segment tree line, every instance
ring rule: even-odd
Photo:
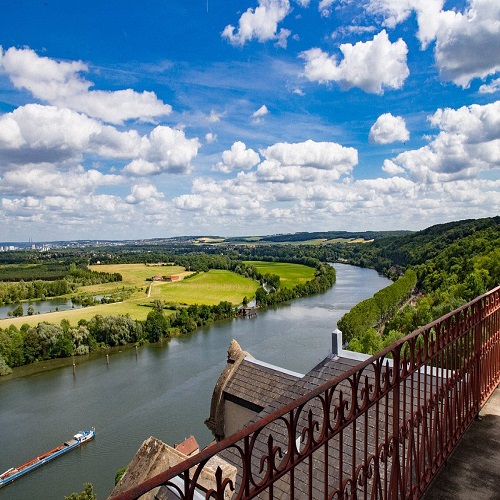
[[[315,277],[304,284],[299,284],[292,288],[280,288],[279,275],[277,280],[272,278],[276,275],[265,275],[263,279],[265,286],[261,286],[257,289],[255,298],[257,306],[264,307],[279,304],[293,299],[326,292],[336,282],[336,273],[333,267],[325,263],[317,263],[316,268]]]
[[[64,279],[48,280],[37,280],[27,281],[21,280],[16,282],[10,281],[4,282],[0,281],[0,305],[10,304],[14,304],[20,301],[38,299],[43,300],[72,293],[77,288],[81,286],[122,281],[122,276],[118,273],[110,273],[94,271],[77,265],[73,263],[68,267],[67,265]]]
[[[417,283],[417,276],[415,271],[411,270],[407,270],[404,275],[395,282],[381,290],[375,293],[373,297],[364,300],[356,305],[340,319],[336,326],[343,332],[343,341],[350,342],[356,338],[360,338],[368,329],[376,327],[388,319],[393,317],[397,309],[401,304],[409,299]]]
[[[56,358],[83,355],[98,349],[130,344],[140,345],[149,342],[154,342],[180,334],[185,334],[211,321],[234,317],[238,312],[231,303],[223,301],[217,305],[197,305],[186,307],[170,306],[169,315],[165,314],[165,305],[158,300],[145,321],[135,320],[127,315],[107,316],[97,315],[88,321],[81,319],[76,326],[71,326],[68,321],[63,319],[59,325],[43,322],[33,327],[25,324],[18,328],[14,325],[0,330],[0,375],[5,375],[11,372],[12,368],[35,362]]]

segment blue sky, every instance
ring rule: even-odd
[[[0,241],[155,238],[182,235],[254,235],[302,231],[420,229],[446,221],[498,215],[500,203],[500,5],[497,0],[277,0],[89,1],[85,2],[4,0],[0,24]]]

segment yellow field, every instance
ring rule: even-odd
[[[159,299],[163,301],[181,304],[202,304],[215,305],[222,301],[227,301],[236,305],[241,303],[245,296],[250,299],[259,285],[254,281],[228,271],[211,270],[207,273],[201,273],[184,282],[184,278],[194,274],[179,266],[165,266],[138,264],[120,264],[118,265],[99,265],[91,266],[91,270],[113,273],[117,272],[122,275],[123,281],[82,287],[74,293],[89,293],[99,295],[109,294],[124,289],[135,288],[130,298],[121,302],[47,313],[0,320],[0,328],[5,328],[12,324],[19,327],[25,324],[32,326],[44,321],[59,324],[62,319],[67,319],[71,325],[76,325],[80,319],[89,320],[97,314],[106,315],[123,315],[128,314],[134,319],[145,320],[155,300]],[[175,282],[145,281],[158,274],[165,275],[178,275],[182,280]]]
[[[151,278],[155,275],[159,274],[164,275],[177,275],[182,278],[192,273],[186,272],[185,268],[180,266],[166,266],[156,265],[134,264],[117,264],[115,265],[96,265],[90,266],[91,270],[99,272],[118,273],[122,275],[123,281],[116,283],[109,283],[102,285],[95,285],[91,287],[83,287],[81,291],[100,292],[107,288],[116,288],[117,283],[120,287],[143,287],[149,284],[146,280]]]
[[[230,302],[236,305],[240,304],[245,296],[249,300],[253,298],[259,285],[254,281],[229,271],[215,270],[189,277],[192,273],[179,266],[171,266],[136,264],[119,264],[115,265],[93,265],[90,269],[101,272],[121,273],[123,281],[82,287],[74,293],[88,293],[98,295],[105,295],[124,290],[134,290],[129,298],[121,302],[47,313],[0,320],[0,328],[5,328],[12,324],[19,327],[25,324],[34,326],[43,321],[59,324],[63,318],[75,326],[80,319],[89,320],[96,315],[129,315],[134,319],[145,320],[155,300],[159,299],[165,303],[171,303],[187,305],[196,304],[215,305],[222,301]],[[283,287],[291,287],[314,278],[314,269],[298,264],[253,261],[246,264],[252,264],[262,273],[279,274]],[[180,281],[174,282],[150,281],[157,273],[165,276],[176,275],[180,277]]]

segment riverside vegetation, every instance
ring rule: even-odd
[[[193,281],[216,270],[253,280],[250,296],[244,295],[234,302],[222,301],[217,304],[162,301],[161,297],[150,301],[145,319],[138,319],[126,314],[111,316],[96,315],[72,325],[65,319],[58,325],[43,322],[35,326],[23,325],[19,328],[13,325],[0,330],[0,372],[6,373],[12,367],[49,357],[81,354],[97,348],[128,343],[154,342],[162,338],[187,333],[211,321],[235,316],[237,302],[246,303],[253,297],[261,307],[324,291],[335,282],[335,271],[325,263],[337,261],[373,268],[393,279],[394,283],[356,306],[340,320],[338,325],[349,342],[349,349],[372,354],[403,336],[456,308],[500,283],[500,217],[462,221],[439,225],[414,233],[354,233],[350,239],[348,233],[304,233],[263,238],[230,239],[216,238],[187,238],[149,245],[80,249],[77,254],[70,250],[51,256],[20,252],[13,255],[0,256],[4,261],[11,259],[18,265],[29,263],[35,269],[36,263],[71,262],[71,269],[86,269],[88,264],[100,263],[101,269],[110,269],[106,265],[165,262],[181,267]],[[286,282],[287,265],[298,264],[310,268],[311,278],[297,283]],[[121,279],[113,273],[103,273],[102,279]],[[188,294],[194,294],[195,287]]]

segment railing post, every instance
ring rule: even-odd
[[[392,398],[393,411],[392,426],[393,451],[391,472],[390,475],[390,486],[389,495],[392,500],[397,500],[399,497],[399,488],[401,479],[400,458],[400,394],[401,384],[400,375],[401,353],[402,347],[400,346],[393,352],[394,360],[393,364],[394,376],[394,382]]]
[[[475,359],[474,363],[475,381],[473,389],[474,393],[474,406],[475,418],[478,420],[481,403],[481,367],[482,339],[483,303],[481,300],[475,303],[473,317],[475,322],[474,329],[474,353]]]

